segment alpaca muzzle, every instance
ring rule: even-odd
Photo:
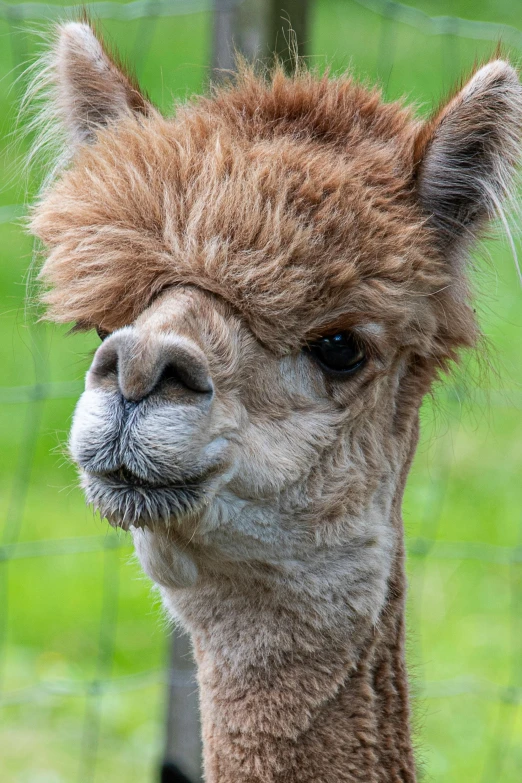
[[[80,468],[83,486],[88,501],[112,524],[126,528],[164,524],[192,515],[205,499],[210,486],[222,468],[222,444],[209,436],[209,421],[214,393],[206,359],[198,347],[187,339],[175,336],[139,335],[135,328],[127,327],[107,338],[97,351],[86,379],[86,389],[79,402],[75,413],[70,442],[71,455]]]

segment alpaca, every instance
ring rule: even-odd
[[[177,108],[174,118],[163,118],[86,22],[61,25],[38,80],[47,100],[45,111],[61,129],[65,164],[57,169],[32,211],[31,227],[47,253],[41,272],[48,318],[97,331],[101,338],[72,425],[70,447],[88,500],[111,524],[130,530],[144,571],[158,584],[167,612],[190,633],[198,668],[207,783],[414,783],[416,774],[409,724],[409,702],[404,650],[405,577],[401,502],[418,435],[420,404],[436,378],[481,337],[472,305],[466,258],[471,244],[509,192],[518,160],[522,121],[522,90],[515,69],[500,59],[485,64],[426,122],[400,103],[382,103],[379,93],[345,77],[329,78],[300,70],[290,78],[277,66],[266,80],[244,65],[233,82]]]

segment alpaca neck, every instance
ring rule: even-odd
[[[207,783],[361,783],[414,783],[416,778],[409,729],[408,691],[404,655],[404,577],[401,548],[397,554],[389,586],[389,595],[379,622],[367,639],[356,662],[350,649],[331,648],[329,639],[323,639],[323,649],[295,648],[277,655],[262,652],[263,638],[258,639],[259,659],[256,666],[249,649],[248,667],[235,662],[235,652],[241,652],[241,639],[262,637],[249,612],[241,617],[235,614],[233,623],[238,649],[219,659],[207,634],[193,633],[200,686],[206,776]],[[279,622],[287,622],[283,611]]]

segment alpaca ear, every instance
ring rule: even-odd
[[[522,128],[522,91],[517,72],[506,62],[497,60],[480,68],[467,83],[436,115],[421,128],[415,143],[416,185],[419,200],[437,234],[442,249],[447,252],[474,237],[484,221],[497,213],[500,202],[509,194],[519,159]]]
[[[99,128],[130,114],[148,114],[152,107],[135,82],[111,57],[88,23],[82,22],[70,22],[59,26],[55,45],[50,54],[48,78],[51,83],[52,110],[65,128],[70,145],[74,148],[80,143],[93,141]]]

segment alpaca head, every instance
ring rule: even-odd
[[[139,547],[153,529],[181,545],[177,561],[150,568],[158,582],[190,584],[201,570],[306,561],[311,553],[350,540],[380,556],[394,545],[389,512],[410,457],[418,408],[434,377],[478,338],[467,282],[466,250],[508,189],[517,160],[522,117],[522,93],[516,72],[502,60],[488,63],[428,122],[419,122],[400,104],[383,104],[377,92],[360,87],[348,78],[333,80],[302,73],[291,79],[278,70],[267,83],[246,69],[231,86],[177,109],[175,118],[164,119],[108,55],[86,23],[62,26],[46,70],[51,110],[66,133],[69,162],[45,190],[33,213],[32,228],[49,252],[42,271],[50,318],[98,330],[104,339],[95,356],[72,426],[71,452],[80,469],[87,497],[113,524],[135,528]]]

